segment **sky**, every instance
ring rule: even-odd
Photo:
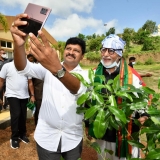
[[[85,36],[94,34],[95,33],[101,35],[108,31],[111,27],[115,27],[116,34],[123,33],[124,28],[132,28],[136,31],[144,25],[147,20],[151,20],[156,22],[156,26],[160,24],[160,0],[0,0],[0,13],[6,15],[15,16],[18,14],[23,13],[28,3],[32,3],[51,8],[52,11],[47,20],[44,27],[57,41],[66,41],[68,38],[76,36],[80,33],[85,35]]]

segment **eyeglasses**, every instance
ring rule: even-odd
[[[115,52],[116,51],[122,51],[122,49],[118,49],[106,48],[101,48],[100,50],[103,55],[108,49],[108,51],[109,55],[113,55]]]

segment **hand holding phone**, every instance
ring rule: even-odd
[[[38,34],[38,30],[39,30],[44,26],[45,22],[47,19],[51,11],[51,9],[46,7],[40,6],[35,4],[29,3],[24,13],[28,14],[29,18],[24,18],[20,19],[23,21],[27,21],[27,25],[18,26],[19,30],[23,31],[24,33],[29,34],[31,31],[36,37]]]

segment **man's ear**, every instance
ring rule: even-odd
[[[81,61],[84,57],[84,53],[81,57]]]

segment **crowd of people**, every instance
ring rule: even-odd
[[[1,94],[0,99],[3,100],[3,96],[7,97],[7,101],[10,106],[11,124],[11,136],[10,143],[12,148],[15,149],[19,148],[19,139],[26,143],[29,143],[29,139],[26,135],[26,121],[27,103],[30,101],[35,104],[36,110],[34,115],[35,121],[35,127],[34,138],[36,142],[38,156],[40,160],[60,160],[61,155],[66,160],[76,160],[81,157],[83,141],[83,124],[82,122],[84,118],[83,114],[76,114],[77,98],[87,91],[87,87],[76,77],[72,73],[78,73],[82,75],[84,79],[88,81],[88,72],[80,67],[79,63],[83,58],[85,53],[86,47],[85,41],[76,37],[69,38],[66,42],[63,55],[63,62],[60,61],[55,49],[52,48],[46,38],[46,37],[42,31],[38,31],[38,38],[30,32],[28,35],[18,29],[18,26],[26,24],[20,20],[23,18],[28,18],[28,14],[18,14],[10,29],[14,43],[14,59],[9,61],[6,58],[5,53],[3,49],[0,50],[0,65],[2,65],[1,61],[3,62],[7,60],[7,63],[1,67],[0,76],[0,88]],[[123,54],[125,43],[120,37],[114,34],[111,34],[102,41],[102,47],[100,51],[101,55],[101,59],[95,71],[95,75],[104,75],[107,81],[116,77],[120,72],[120,67],[122,66]],[[114,151],[112,155],[107,153],[106,158],[110,158],[112,160],[126,160],[126,157],[116,154],[116,141],[118,136],[115,129],[111,130],[107,129],[103,138],[96,140],[103,152],[105,148]],[[132,70],[131,75],[132,79],[132,84],[137,88],[141,87],[141,77],[133,68],[135,59],[131,58],[128,66]],[[139,149],[136,147],[132,147],[132,158],[139,158]],[[146,113],[141,113],[141,116],[133,117],[143,123],[148,117]],[[25,48],[25,44],[27,37],[29,35],[30,54],[26,55]],[[92,126],[86,122],[86,126],[87,130]],[[104,89],[101,91],[105,94],[107,91]],[[98,159],[102,159],[100,155]],[[134,127],[132,131],[134,133]]]

